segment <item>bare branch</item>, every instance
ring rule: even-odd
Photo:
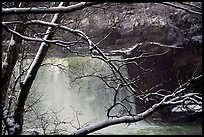
[[[195,8],[199,10],[202,10],[202,7],[199,7],[195,5],[189,3],[183,2],[178,2],[184,5],[188,5],[187,6]]]
[[[163,99],[145,111],[137,115],[133,116],[123,116],[119,118],[112,119],[108,119],[99,123],[88,126],[84,128],[78,130],[72,133],[73,135],[88,134],[92,132],[96,131],[109,126],[118,124],[123,123],[131,123],[139,121],[144,119],[148,116],[154,112],[160,107],[165,105],[176,104],[180,104],[184,102],[188,97],[192,97],[195,95],[197,95],[197,93],[190,93],[185,95],[180,98],[178,98],[180,97],[175,95],[182,92],[183,92],[190,83],[190,81],[197,79],[201,77],[202,77],[202,75],[198,75],[200,76],[194,77],[190,80],[185,83],[181,86],[177,88],[174,92],[163,97]],[[180,99],[177,101],[173,101],[177,99]]]
[[[160,3],[168,6],[171,6],[177,8],[187,11],[190,13],[198,15],[202,15],[202,12],[193,11],[193,10],[180,6],[177,5],[169,2],[162,2]]]
[[[21,8],[2,8],[2,15],[20,14],[34,14],[51,13],[69,13],[74,11],[83,9],[84,8],[89,7],[93,5],[97,4],[99,3],[91,2],[80,2],[80,3],[73,5],[72,5],[65,7],[51,7],[49,8],[45,7],[41,7],[35,8],[37,7]]]

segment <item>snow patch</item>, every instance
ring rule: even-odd
[[[19,126],[16,122],[11,129],[10,127],[10,131],[14,133],[15,129],[20,127]]]
[[[25,135],[39,135],[40,133],[35,129],[26,129],[25,132],[24,130],[22,134]]]
[[[86,18],[81,21],[81,22],[84,26],[88,26],[90,24],[88,18]]]
[[[8,113],[8,110],[4,108],[3,109],[3,118],[7,118],[6,117]]]
[[[3,61],[2,66],[3,69],[3,66],[7,66],[8,64],[8,62],[7,61]]]
[[[202,36],[198,35],[200,36],[195,36],[191,37],[192,40],[199,43],[202,43]]]
[[[6,118],[6,121],[8,125],[10,128],[9,127],[10,132],[14,133],[15,129],[20,127],[19,126],[17,123],[16,124],[13,118]]]
[[[15,40],[12,38],[10,42],[10,46],[13,46],[15,44]]]
[[[14,126],[14,119],[8,118],[6,120],[9,126]]]
[[[185,107],[181,106],[183,105],[179,105],[175,107],[170,111],[173,112],[185,112],[190,110],[191,111],[198,112],[202,112],[202,107],[198,105],[188,105]]]
[[[2,68],[5,67],[7,67],[8,64],[7,59],[7,55],[5,55],[5,58],[3,62],[2,63]]]

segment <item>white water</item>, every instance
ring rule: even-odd
[[[106,108],[104,107],[109,107],[113,100],[114,91],[106,86],[102,80],[98,78],[94,77],[90,77],[84,78],[74,83],[70,82],[77,76],[80,76],[84,74],[101,74],[104,76],[111,74],[110,68],[103,62],[99,60],[90,60],[90,58],[68,57],[70,58],[50,58],[45,61],[45,63],[51,62],[55,64],[63,64],[64,66],[65,74],[62,70],[55,66],[45,65],[41,67],[36,78],[32,87],[32,89],[37,97],[42,95],[41,102],[37,105],[36,110],[39,116],[42,113],[54,111],[57,117],[48,118],[44,118],[43,121],[48,121],[49,125],[46,130],[46,133],[49,133],[48,129],[53,130],[55,120],[67,122],[59,125],[58,129],[67,129],[68,131],[59,133],[65,133],[74,131],[78,128],[87,125],[87,123],[100,121],[106,119]],[[151,125],[149,125],[142,121],[143,122],[137,122],[137,124],[132,124],[128,127],[126,124],[116,125],[103,129],[93,133],[94,134],[126,134],[134,129],[138,129],[147,127]],[[37,120],[39,125],[35,127],[30,125],[29,128],[33,127],[34,128],[38,127],[37,131],[44,132],[41,128],[43,124]],[[119,99],[126,96],[128,92],[122,91],[121,92],[118,98]],[[127,72],[124,67],[123,72],[127,77]],[[37,122],[34,122],[36,119],[31,122],[31,125]],[[114,113],[121,108],[116,108]],[[33,116],[29,116],[30,118]]]

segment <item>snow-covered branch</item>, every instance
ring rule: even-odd
[[[195,8],[199,10],[202,10],[202,7],[197,6],[186,2],[178,2],[180,3],[187,6]]]
[[[164,59],[170,55],[173,60],[169,62],[177,61],[177,50],[185,50],[185,44],[191,43],[181,36],[180,28],[169,26],[161,29],[162,35],[168,34],[173,36],[167,44],[161,44],[165,41],[166,37],[161,37],[160,41],[155,39],[161,35],[151,38],[147,37],[141,38],[133,38],[137,32],[137,28],[147,29],[139,23],[134,25],[133,30],[129,29],[128,24],[137,20],[133,20],[129,23],[121,22],[116,30],[117,17],[107,14],[108,19],[107,26],[103,27],[99,21],[98,27],[105,29],[99,34],[92,25],[97,25],[95,19],[105,22],[101,17],[101,13],[93,15],[90,11],[95,8],[82,9],[94,5],[101,6],[101,4],[94,2],[82,2],[77,4],[69,5],[69,2],[60,2],[59,7],[53,7],[49,6],[45,7],[11,8],[2,8],[3,17],[5,18],[2,24],[5,31],[12,35],[9,47],[14,48],[18,46],[22,47],[29,47],[28,52],[35,52],[33,45],[40,41],[39,48],[27,69],[23,64],[19,69],[24,71],[15,73],[13,69],[10,74],[16,74],[10,78],[14,78],[15,83],[10,84],[12,80],[7,80],[9,85],[12,89],[9,88],[9,93],[2,90],[5,96],[7,107],[3,106],[3,117],[4,127],[8,134],[22,134],[22,130],[25,125],[23,121],[25,112],[25,102],[29,101],[27,98],[40,67],[44,65],[52,65],[57,67],[70,77],[69,83],[71,87],[73,74],[80,73],[80,76],[75,77],[74,82],[80,86],[79,90],[83,88],[84,84],[89,84],[98,85],[89,81],[85,83],[77,80],[80,79],[94,77],[94,80],[102,80],[103,84],[95,90],[101,91],[101,88],[106,89],[110,89],[111,95],[107,97],[113,99],[105,102],[110,105],[106,106],[105,105],[107,120],[98,123],[82,125],[78,119],[79,113],[75,110],[78,126],[74,125],[72,121],[68,123],[78,131],[71,133],[75,135],[82,134],[88,134],[106,127],[123,123],[133,123],[144,119],[149,116],[163,106],[176,106],[180,105],[186,107],[187,110],[188,105],[199,105],[199,112],[202,111],[202,93],[199,86],[199,91],[193,90],[195,85],[194,84],[192,90],[188,90],[193,82],[199,78],[199,82],[202,74],[194,78],[195,72],[190,80],[184,83],[183,78],[178,87],[174,90],[170,91],[166,89],[161,89],[166,81],[175,80],[168,77],[167,80],[156,76],[155,79],[146,72],[150,72],[154,75],[159,71],[156,66],[163,67],[161,63],[156,59]],[[96,58],[102,61],[101,66],[97,64],[91,64],[88,68],[80,64],[83,60],[77,63],[75,59],[73,64],[69,61],[67,67],[63,66],[63,62],[59,63],[48,63],[42,64],[47,54],[50,49],[51,49],[51,57],[53,52],[59,54],[58,50],[63,51],[63,56],[65,48],[72,53],[83,54],[85,56],[89,55],[92,59]],[[2,66],[5,70],[10,70],[5,67],[15,66],[15,63],[9,61],[7,54],[12,56],[11,61],[15,61],[22,52],[22,49],[18,49],[19,52],[12,52],[8,51]],[[191,8],[185,9],[188,4],[184,4],[180,6],[175,3],[162,2],[159,6],[163,4],[185,10],[195,14],[203,15],[199,12],[191,10]],[[58,126],[65,123],[62,121],[54,121],[54,130],[49,132],[52,134],[57,134]],[[202,37],[200,34],[189,38],[194,42],[202,42]],[[80,72],[71,72],[70,66],[74,64],[74,69],[81,67],[87,70]],[[69,13],[77,10],[82,10],[81,12],[65,17],[62,13]],[[41,128],[46,131],[50,123],[43,123]],[[90,29],[90,36],[81,30],[86,28]],[[171,69],[172,65],[165,61],[165,68]],[[10,20],[8,15],[15,15],[16,14],[24,18],[16,18],[13,16]],[[128,16],[134,14],[124,11],[124,19]],[[5,43],[4,47],[7,43],[7,34],[3,34]],[[19,95],[13,100],[12,91]],[[58,45],[57,50],[49,47],[52,45]],[[22,65],[28,57],[30,62],[30,56],[22,59]],[[9,111],[15,107],[15,113]],[[109,46],[112,49],[120,49],[118,50],[108,50]],[[119,55],[120,58],[112,56],[110,55]],[[94,88],[85,88],[85,90],[91,90]],[[19,86],[19,91],[16,93],[17,86]],[[106,47],[106,42],[111,44]],[[74,85],[74,90],[79,88]],[[57,5],[54,1],[51,5]],[[60,25],[61,19],[64,25]],[[32,46],[28,46],[27,43],[31,43]],[[18,25],[21,30],[16,29]],[[174,30],[176,35],[174,41]],[[128,44],[134,46],[129,48]],[[172,85],[168,83],[167,88]],[[167,21],[172,18],[167,17]],[[47,31],[43,32],[42,31],[47,28]],[[117,33],[112,33],[115,29]],[[54,35],[57,30],[58,35]],[[104,75],[104,71],[109,72]],[[147,30],[148,36],[151,35]],[[149,79],[145,80],[146,75]],[[45,5],[50,5],[50,3],[46,3]],[[134,7],[130,9],[135,11]],[[173,18],[170,24],[174,22]],[[131,68],[140,68],[135,70]],[[9,74],[4,77],[8,78]],[[31,14],[39,14],[37,15],[29,15]],[[79,30],[74,28],[82,28]],[[173,49],[175,52],[171,54]],[[154,59],[147,60],[152,57]],[[103,73],[99,73],[102,69]],[[3,82],[7,81],[3,78]],[[161,84],[157,83],[161,80]],[[91,65],[96,65],[96,68]],[[128,29],[127,33],[124,31]],[[139,43],[134,44],[136,41]],[[12,27],[16,25],[16,28]],[[100,67],[100,70],[96,69]],[[94,42],[96,40],[99,42]]]
[[[60,40],[49,40],[44,38],[32,37],[26,36],[19,33],[14,30],[11,29],[3,25],[4,29],[5,28],[14,35],[16,35],[27,41],[43,42],[50,44],[58,44],[71,45],[75,43],[77,42],[68,42]]]
[[[115,55],[129,55],[133,50],[138,49],[143,46],[148,45],[152,45],[160,47],[169,48],[181,49],[184,47],[181,47],[182,43],[178,43],[180,42],[170,45],[168,45],[156,42],[141,42],[143,43],[138,43],[136,44],[132,47],[127,49],[119,50],[113,50],[109,53]],[[159,54],[157,55],[158,54],[151,55],[144,53],[145,54],[140,54],[142,55],[138,56],[131,59],[145,58],[153,56],[158,56],[163,54]],[[125,59],[128,60],[130,59]],[[162,53],[164,54],[166,53]]]
[[[46,54],[49,47],[45,42],[42,42],[38,51],[34,59],[28,69],[26,75],[24,79],[21,83],[20,88],[21,86],[20,93],[18,99],[17,106],[14,113],[14,118],[15,122],[19,125],[19,128],[15,128],[14,133],[16,135],[18,135],[22,133],[23,119],[24,111],[25,111],[24,107],[32,84],[43,60]],[[54,31],[53,31],[52,27],[48,27],[47,31],[46,32],[47,35],[44,36],[44,39],[52,39],[53,35],[54,35]],[[51,23],[55,23],[55,22],[59,23],[60,21],[60,17],[63,15],[58,13],[54,15],[51,21]],[[60,7],[64,4],[68,5],[67,4],[69,3],[60,2],[58,6]]]
[[[38,51],[35,57],[35,58],[32,63],[29,69],[28,70],[28,71],[22,83],[24,85],[26,82],[28,78],[29,77],[30,77],[32,70],[33,72],[33,67],[37,65],[36,64],[41,55],[43,51],[42,51],[44,46],[46,46],[46,43],[44,42],[42,42]],[[52,31],[52,28],[50,27],[49,26],[46,32],[47,36],[46,34],[43,39],[47,40],[48,38],[48,37]],[[59,14],[55,14],[51,22],[51,23],[55,23],[59,17]],[[63,4],[63,2],[61,2],[58,7],[61,7]]]
[[[89,7],[93,5],[97,4],[99,3],[93,2],[80,2],[80,3],[73,5],[72,5],[65,7],[66,6],[58,7],[49,7],[51,8],[43,7],[36,7],[20,8],[2,8],[2,15],[20,14],[34,14],[51,13],[69,13],[74,11],[83,9],[84,8]]]
[[[116,72],[117,72],[122,79],[128,86],[132,92],[135,92],[134,88],[130,87],[132,86],[126,83],[128,83],[125,79],[124,77],[119,70],[117,66],[112,63],[111,60],[109,60],[101,50],[96,46],[99,44],[94,44],[85,33],[81,31],[76,29],[72,29],[68,27],[64,26],[60,26],[59,24],[52,22],[50,22],[52,23],[38,20],[33,20],[28,22],[29,23],[33,23],[37,24],[46,25],[52,27],[59,28],[67,31],[82,38],[83,39],[88,42],[90,51],[92,52],[94,49],[98,54],[100,56],[94,56],[92,53],[92,57],[95,58],[97,58],[104,61],[105,62]],[[9,30],[11,31],[17,35],[21,36],[23,38],[28,39],[26,40],[40,41],[44,41],[48,42],[57,43],[57,42],[59,43],[61,42],[63,44],[69,44],[69,41],[68,43],[66,42],[60,41],[58,40],[50,41],[46,39],[39,39],[27,37],[19,35],[20,34],[13,32],[15,31]],[[6,24],[5,22],[4,26]]]
[[[174,4],[170,2],[162,2],[162,4],[169,6],[170,6],[180,9],[187,11],[190,13],[200,15],[202,15],[202,12],[198,12],[185,7]]]
[[[84,128],[82,128],[72,133],[72,135],[77,135],[88,134],[101,129],[104,128],[114,125],[124,123],[131,123],[139,121],[145,119],[145,118],[153,113],[159,108],[165,105],[175,105],[183,103],[186,99],[187,98],[194,98],[195,95],[197,95],[197,93],[192,93],[186,94],[182,97],[177,96],[175,93],[176,91],[178,94],[178,90],[180,94],[182,90],[183,92],[184,90],[182,89],[186,89],[186,88],[190,82],[190,81],[195,80],[201,77],[203,75],[199,75],[201,76],[194,77],[190,80],[182,85],[183,86],[178,87],[175,91],[169,94],[164,96],[159,102],[154,104],[153,106],[141,113],[134,116],[123,116],[119,118],[108,119],[99,123],[93,124],[88,126]],[[172,101],[176,99],[179,99],[176,101]]]

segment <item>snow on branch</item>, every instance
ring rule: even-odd
[[[32,23],[44,25],[57,28],[62,29],[80,37],[84,40],[88,42],[89,46],[89,50],[91,51],[92,55],[93,58],[97,58],[104,61],[105,62],[113,69],[113,71],[117,72],[121,78],[128,86],[132,92],[136,92],[135,91],[133,87],[130,87],[132,86],[126,83],[128,83],[121,73],[120,73],[118,68],[112,61],[108,59],[105,55],[97,46],[99,44],[94,44],[85,33],[81,31],[76,29],[72,29],[68,27],[59,25],[59,24],[52,22],[48,22],[37,20],[32,20],[26,23]],[[56,44],[57,42],[61,44],[67,44],[69,43],[57,40],[53,41],[54,40],[47,40],[46,38],[42,39],[38,38],[37,39],[35,38],[23,36],[19,34],[18,33],[13,31],[14,30],[9,29],[12,33],[20,36],[25,39],[33,41],[40,41],[51,42]],[[98,54],[100,56],[94,56],[93,54],[93,50],[95,50]],[[3,26],[7,25],[5,24],[7,23],[3,23]],[[27,76],[29,76],[28,74]]]
[[[168,2],[162,2],[160,3],[168,6],[171,6],[177,8],[187,11],[190,13],[200,15],[202,15],[202,12],[200,12],[194,11],[188,8],[181,6]]]
[[[34,66],[35,66],[37,62],[40,57],[40,56],[42,53],[43,47],[47,44],[44,42],[42,42],[38,51],[29,69],[28,70],[28,71],[22,83],[23,83],[23,86],[25,84],[28,78],[29,77],[30,77],[32,71]],[[46,34],[43,39],[46,40],[48,39],[49,33],[51,33],[52,29],[53,28],[49,27],[46,32],[47,36]],[[52,23],[56,22],[59,16],[59,14],[55,14],[51,22]],[[63,4],[63,3],[62,1],[59,5],[60,8]]]
[[[19,125],[14,121],[16,120],[12,119],[14,118],[9,115],[8,107],[10,106],[6,107],[5,107],[2,109],[3,111],[2,115],[3,113],[2,119],[4,123],[6,129],[8,133],[8,135],[13,134],[16,128],[19,128]]]
[[[16,31],[9,28],[2,23],[2,26],[11,33],[18,36],[27,41],[28,41],[43,42],[51,44],[59,44],[70,45],[74,43],[77,43],[75,42],[68,42],[60,40],[49,40],[44,38],[32,37],[26,36],[21,34]]]
[[[199,7],[195,5],[189,3],[183,2],[178,2],[180,3],[187,6],[195,8],[199,10],[202,10],[202,7]]]
[[[21,8],[2,8],[2,15],[20,14],[34,14],[51,13],[68,13],[78,10],[94,5],[99,3],[93,2],[80,2],[80,3],[73,5],[71,5],[66,7],[62,6],[64,7],[49,7],[51,8],[43,7],[37,7]]]
[[[141,46],[150,44],[151,45],[155,45],[161,47],[169,48],[173,48],[180,49],[184,47],[181,47],[182,43],[178,42],[174,44],[170,45],[168,45],[156,42],[143,42],[139,43],[135,44],[136,45],[132,47],[125,50],[126,49],[122,50],[115,50],[111,51],[111,54],[118,54],[127,55],[131,53],[131,52],[137,48],[140,48]],[[141,55],[141,57],[147,57],[146,56],[142,55]],[[136,57],[136,58],[140,58],[140,57]]]
[[[124,116],[117,118],[108,119],[99,123],[93,124],[88,126],[84,128],[82,128],[72,133],[72,135],[77,135],[88,134],[101,129],[103,128],[110,127],[108,126],[124,123],[130,123],[137,122],[144,119],[148,116],[154,112],[159,108],[162,106],[167,105],[171,105],[171,104],[175,105],[184,103],[186,99],[190,98],[194,98],[195,95],[197,95],[197,93],[189,93],[185,94],[181,97],[180,97],[175,93],[181,93],[181,91],[185,91],[185,90],[192,80],[195,80],[203,76],[201,75],[200,75],[196,77],[193,77],[188,81],[181,86],[176,89],[176,90],[169,94],[164,96],[159,102],[155,104],[151,107],[145,111],[139,114],[130,116]],[[202,105],[201,103],[200,105]],[[175,101],[176,100],[178,101]]]
[[[55,29],[59,28],[60,29],[67,31],[74,34],[75,35],[76,35],[83,38],[84,40],[88,41],[89,45],[92,45],[92,43],[88,37],[85,33],[81,31],[76,29],[72,29],[68,27],[59,25],[59,24],[53,22],[49,22],[38,20],[32,20],[25,23],[26,24],[38,24],[51,27],[55,27]],[[5,25],[9,23],[5,22],[4,22],[2,23],[3,27],[4,27],[9,31],[12,33],[17,35],[25,39],[26,40],[32,41],[45,42],[55,43],[59,42],[63,44],[68,44],[70,43],[60,41],[58,40],[53,41],[45,39],[28,37],[27,36],[23,36],[16,32],[11,29],[10,29]]]

